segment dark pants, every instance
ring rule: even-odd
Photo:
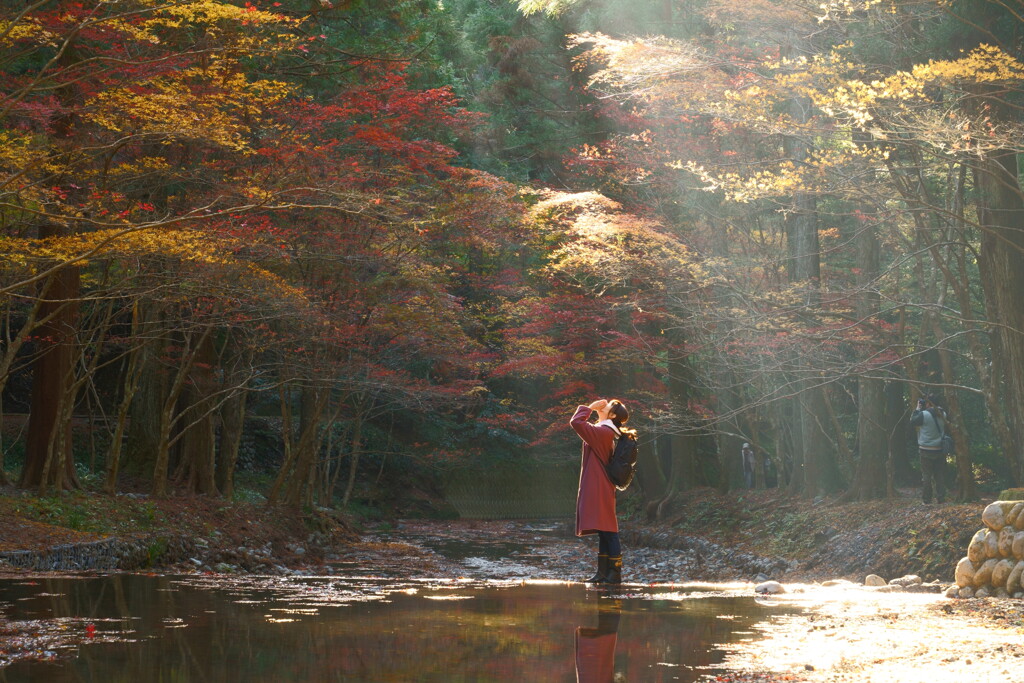
[[[621,556],[621,545],[618,533],[607,531],[598,531],[599,541],[599,553],[604,555],[613,556]]]
[[[940,450],[928,450],[919,448],[922,478],[922,498],[925,503],[932,503],[933,494],[937,503],[944,503],[945,493],[945,484],[944,480],[946,461],[946,455]]]

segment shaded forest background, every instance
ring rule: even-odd
[[[907,422],[914,400],[929,393],[948,409],[957,452],[948,461],[956,498],[966,501],[1024,478],[1024,205],[1017,159],[1022,143],[1024,5],[976,0],[747,1],[481,0],[81,1],[4,1],[0,18],[0,380],[3,421],[0,478],[39,493],[76,488],[237,496],[241,476],[274,504],[343,506],[365,512],[425,510],[451,482],[572,480],[579,447],[566,422],[577,404],[614,395],[630,405],[643,441],[636,508],[657,519],[690,487],[742,487],[740,445],[751,441],[760,455],[755,484],[776,483],[794,497],[882,498],[916,482],[916,442]]]

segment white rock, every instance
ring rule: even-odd
[[[955,598],[959,597],[959,593],[960,589],[957,585],[950,585],[946,590],[944,594],[945,598]]]
[[[1024,559],[1024,530],[1015,532],[1013,541],[1011,547],[1011,553],[1014,558],[1018,560]]]
[[[992,572],[998,561],[995,559],[988,559],[979,567],[974,576],[973,584],[976,589],[986,586],[990,583]]]
[[[987,530],[985,536],[985,550],[986,558],[994,558],[999,557],[998,542],[999,535],[997,531]]]
[[[997,501],[988,505],[984,510],[982,515],[982,519],[985,525],[990,529],[997,531],[1001,529],[1005,526],[1005,521],[1006,513],[1002,501]]]
[[[1005,526],[1000,531],[998,537],[998,551],[1000,556],[1004,557],[1010,557],[1012,554],[1012,549],[1015,533],[1014,527],[1009,526]]]
[[[957,564],[955,572],[955,582],[960,587],[972,586],[974,574],[976,573],[977,565],[968,557],[964,557]]]
[[[824,587],[850,587],[858,585],[850,581],[843,579],[835,579],[823,581],[821,585]]]
[[[1024,560],[1017,561],[1007,579],[1005,585],[1006,590],[1011,594],[1017,591],[1018,588],[1021,588],[1021,580],[1024,575]]]
[[[1006,525],[1008,526],[1015,525],[1021,511],[1024,510],[1024,501],[1018,501],[1006,516]]]
[[[1005,590],[1008,579],[1015,567],[1015,563],[1008,559],[1001,559],[995,566],[992,571],[992,575],[990,581],[992,586]]]
[[[976,565],[980,565],[986,558],[986,548],[985,541],[988,529],[981,529],[975,533],[970,542],[967,551],[968,558]]]
[[[785,587],[780,583],[776,581],[766,581],[755,586],[754,591],[759,594],[781,594],[786,592]]]
[[[866,576],[864,583],[865,586],[873,587],[886,585],[886,581],[881,577],[875,574],[870,574]]]
[[[913,585],[918,585],[924,583],[920,576],[916,575],[906,575],[899,578],[895,578],[889,581],[889,585],[893,585],[901,587],[905,587]]]

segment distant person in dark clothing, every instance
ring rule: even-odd
[[[750,489],[754,487],[755,455],[750,443],[744,443],[742,447],[741,452],[744,480],[747,488]]]
[[[910,418],[910,424],[918,429],[918,441],[922,478],[922,501],[927,504],[932,503],[933,495],[937,503],[944,503],[945,494],[944,471],[946,463],[946,457],[942,447],[942,439],[945,433],[946,412],[936,404],[935,396],[927,396],[919,399],[917,405]]]

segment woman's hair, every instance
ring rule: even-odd
[[[613,423],[622,433],[630,435],[636,438],[636,431],[631,429],[624,428],[624,424],[629,420],[629,412],[623,403],[616,399],[609,401],[609,416]]]
[[[609,414],[614,424],[620,428],[629,420],[629,413],[624,404],[617,399],[614,399],[609,402]]]

